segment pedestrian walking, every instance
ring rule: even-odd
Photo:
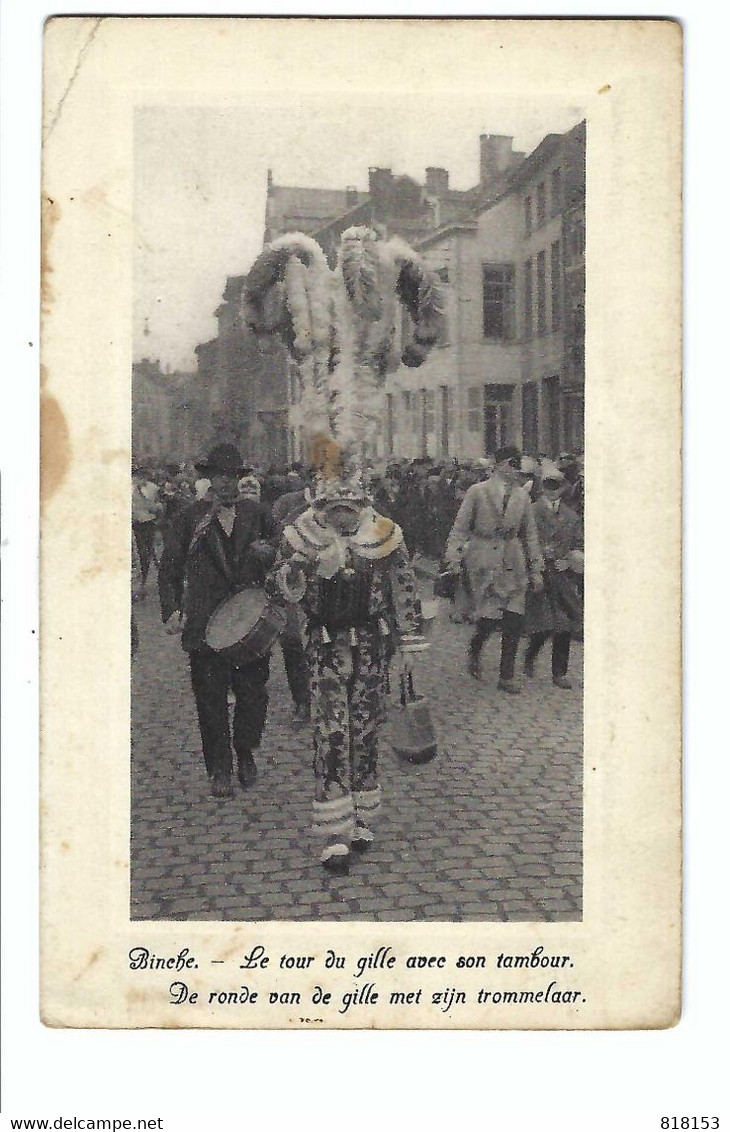
[[[564,501],[562,494],[566,487],[566,479],[556,466],[547,465],[542,468],[542,493],[532,507],[544,561],[544,590],[540,593],[527,593],[524,630],[529,639],[524,660],[524,673],[529,678],[533,677],[535,663],[543,646],[552,636],[552,678],[555,686],[569,690],[572,685],[568,673],[571,641],[574,635],[582,631],[583,619],[583,529],[580,517]]]
[[[133,473],[132,486],[132,526],[139,556],[141,575],[141,583],[139,589],[139,598],[144,597],[150,566],[154,556],[154,547],[158,520],[162,513],[163,507],[158,498],[158,487],[154,481],[141,472]]]
[[[260,743],[266,719],[270,652],[250,663],[236,664],[208,647],[205,637],[210,616],[226,598],[247,587],[264,585],[266,572],[275,557],[275,529],[267,509],[253,498],[239,499],[238,482],[244,470],[242,459],[233,445],[221,444],[213,448],[205,461],[195,466],[200,473],[211,481],[210,496],[194,503],[174,518],[168,530],[159,571],[159,591],[163,621],[182,634],[182,647],[189,655],[190,675],[197,711],[204,759],[214,798],[231,797],[232,757],[227,694],[232,691],[236,701],[233,712],[233,746],[236,752],[239,784],[246,790],[253,786],[257,772],[254,754]]]
[[[133,662],[139,649],[139,632],[134,610],[135,603],[139,601],[142,582],[142,574],[137,542],[132,532],[131,543],[131,594],[130,627],[131,658]]]
[[[531,503],[520,482],[521,455],[517,448],[508,446],[496,451],[494,472],[487,481],[475,484],[467,490],[449,538],[446,555],[450,567],[457,571],[464,563],[475,627],[468,651],[468,671],[475,679],[481,676],[481,651],[491,633],[501,628],[501,652],[498,689],[514,695],[522,690],[513,676],[528,587],[538,592],[542,587],[542,560]]]

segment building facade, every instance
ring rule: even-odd
[[[445,225],[414,243],[428,265],[441,279],[445,301],[445,335],[419,370],[401,368],[386,381],[381,456],[473,458],[493,454],[502,444],[515,444],[528,453],[556,456],[562,449],[583,450],[585,241],[585,123],[564,134],[547,136],[530,156],[504,167],[499,191],[485,194],[461,221]]]
[[[368,192],[277,185],[268,173],[264,243],[288,231],[301,231],[317,240],[333,266],[342,232],[359,224],[407,239],[440,278],[445,298],[445,326],[442,338],[418,370],[402,366],[387,379],[383,393],[383,418],[375,456],[476,459],[512,442],[533,455],[583,449],[585,244],[585,122],[564,134],[549,134],[529,156],[515,151],[510,136],[483,134],[479,140],[479,179],[470,190],[451,190],[447,169],[427,167],[423,184],[378,166],[368,169]],[[241,321],[241,297],[245,276],[229,276],[217,312],[218,334],[197,348],[197,388],[207,410],[198,419],[199,431],[236,443],[251,461],[267,467],[307,457],[289,413],[299,400],[299,371],[277,339],[254,335]]]
[[[273,339],[255,335],[244,323],[241,316],[241,298],[246,276],[232,276],[227,279],[221,302],[215,313],[218,323],[218,332],[215,338],[196,347],[199,385],[208,409],[206,444],[224,442],[234,443],[248,461],[264,468],[285,464],[289,458],[287,429],[288,391],[286,376],[287,356],[283,346]]]
[[[200,444],[206,428],[207,407],[195,373],[164,372],[157,360],[143,359],[134,363],[132,369],[132,460],[135,465],[150,465],[177,464],[193,460],[199,452]]]

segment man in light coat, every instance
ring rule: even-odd
[[[538,593],[542,588],[543,563],[530,499],[520,485],[521,454],[516,447],[503,447],[495,453],[495,470],[490,478],[469,488],[459,510],[447,544],[446,559],[451,568],[457,569],[463,560],[469,584],[471,612],[477,626],[469,645],[468,670],[477,679],[481,674],[480,652],[491,633],[501,626],[501,655],[498,689],[514,695],[522,690],[514,677],[515,661],[520,638],[528,586]]]

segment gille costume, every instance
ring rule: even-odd
[[[350,536],[340,535],[329,525],[323,512],[311,507],[286,527],[273,577],[276,590],[285,601],[300,603],[305,617],[305,649],[309,665],[314,736],[314,831],[325,840],[323,862],[345,855],[341,850],[333,853],[335,843],[346,849],[352,841],[371,841],[370,823],[382,799],[377,773],[378,729],[382,717],[388,665],[397,647],[414,649],[423,647],[421,615],[414,576],[399,527],[367,506],[361,510],[356,531]],[[305,573],[292,582],[289,561],[295,556]]]

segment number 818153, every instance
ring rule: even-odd
[[[720,1126],[718,1117],[665,1117],[661,1118],[660,1125],[661,1129],[682,1130],[718,1129]]]

